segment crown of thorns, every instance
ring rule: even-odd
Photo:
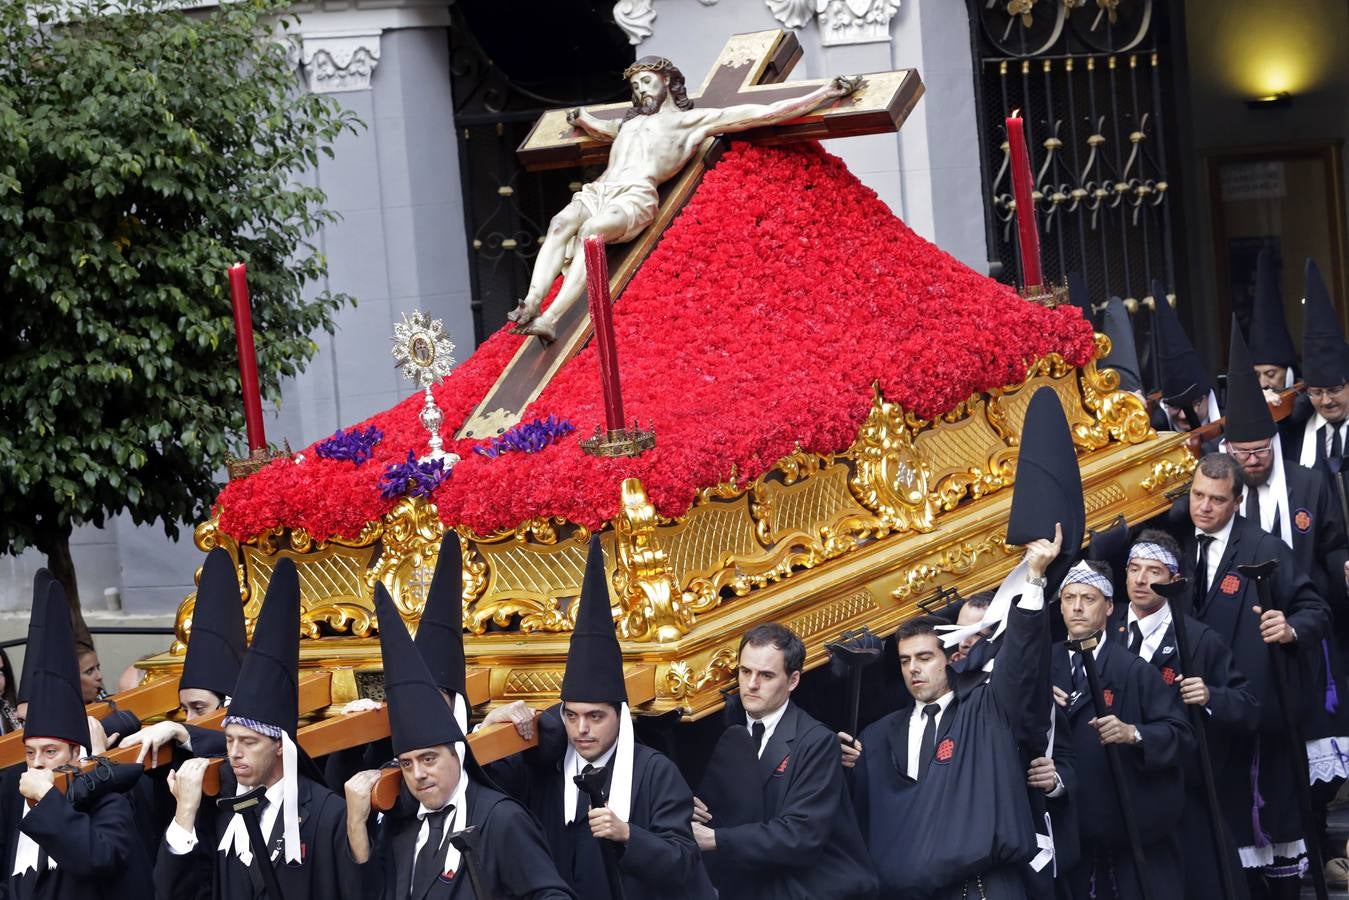
[[[623,76],[626,81],[635,74],[645,71],[651,71],[664,74],[675,67],[668,58],[659,57],[637,61],[624,70]]]

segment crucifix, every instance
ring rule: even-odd
[[[571,302],[584,278],[565,278],[557,299],[545,313],[538,305],[556,274],[568,271],[567,246],[597,229],[610,241],[610,292],[614,301],[727,144],[720,134],[737,131],[742,138],[772,144],[897,130],[924,90],[915,70],[875,73],[858,77],[783,82],[803,52],[793,34],[779,30],[732,36],[698,90],[685,94],[681,76],[667,60],[645,57],[628,71],[633,102],[543,113],[518,151],[525,168],[540,169],[609,162],[604,176],[583,188],[554,220],[539,252],[532,290],[511,315],[519,332],[539,336],[523,343],[498,380],[458,431],[456,438],[490,437],[518,423],[525,408],[537,397],[558,369],[583,347],[592,330],[584,303]],[[620,128],[651,129],[674,123],[664,144],[665,158],[645,147],[635,160],[609,156]],[[641,107],[677,104],[680,114],[658,120]]]

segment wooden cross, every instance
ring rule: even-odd
[[[689,94],[696,107],[722,107],[747,103],[769,103],[810,93],[830,79],[783,82],[803,54],[798,41],[791,32],[776,30],[731,36],[698,90]],[[923,85],[915,69],[866,74],[859,90],[795,120],[740,133],[734,137],[772,144],[897,131],[922,94]],[[530,339],[524,342],[491,389],[466,420],[455,437],[487,439],[519,423],[525,408],[536,399],[558,370],[582,348],[592,333],[585,303],[575,303],[558,322],[556,340],[550,343]],[[661,205],[654,221],[634,242],[610,246],[609,262],[611,295],[617,303],[623,289],[727,145],[726,138],[711,138],[678,176],[661,187]],[[605,163],[611,146],[566,123],[566,109],[545,111],[517,151],[526,168],[535,170]],[[621,118],[632,106],[627,102],[587,108],[591,114],[603,119]]]

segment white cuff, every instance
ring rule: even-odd
[[[1056,771],[1055,774],[1055,786],[1052,791],[1048,792],[1046,796],[1050,799],[1055,799],[1064,795],[1066,791],[1066,786]]]
[[[194,850],[198,842],[195,830],[189,831],[181,827],[175,819],[171,821],[165,833],[165,842],[170,852],[174,855],[185,855]]]
[[[1044,596],[1043,587],[1027,582],[1023,588],[1020,598],[1016,604],[1019,609],[1029,612],[1041,611],[1044,607]]]

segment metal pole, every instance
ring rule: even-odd
[[[1287,682],[1285,669],[1286,651],[1278,645],[1269,644],[1271,670],[1284,724],[1284,732],[1294,748],[1290,758],[1293,769],[1295,788],[1302,820],[1309,865],[1318,900],[1329,900],[1319,836],[1319,824],[1313,812],[1308,781],[1308,763],[1304,741]],[[1252,565],[1237,565],[1237,569],[1242,575],[1255,580],[1262,610],[1280,609],[1279,599],[1274,597],[1269,578],[1278,569],[1279,560],[1273,559],[1263,563]]]

